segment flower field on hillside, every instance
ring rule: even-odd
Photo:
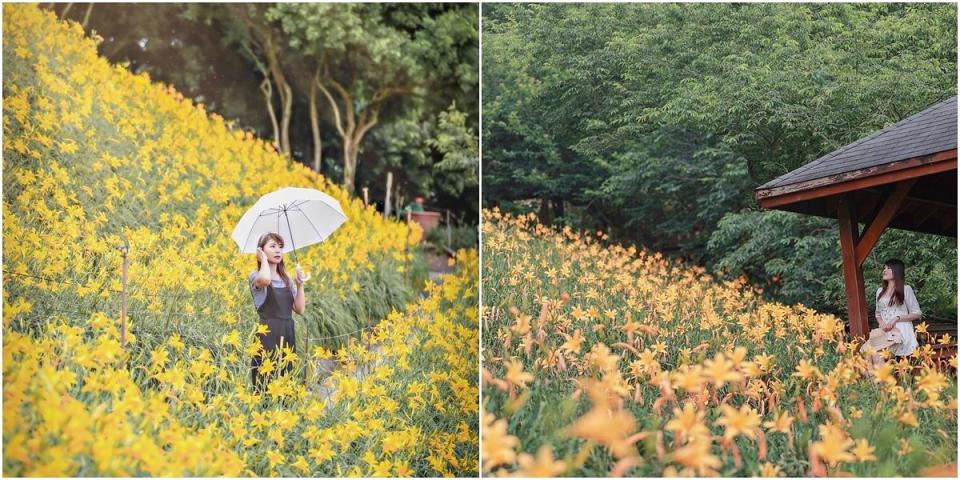
[[[460,250],[458,273],[427,289],[428,297],[388,316],[373,331],[334,354],[320,346],[303,355],[287,353],[282,360],[294,363],[294,374],[274,380],[263,395],[250,392],[246,367],[237,361],[251,345],[258,345],[252,331],[236,339],[224,339],[225,346],[215,351],[187,345],[176,335],[149,350],[120,348],[117,323],[99,313],[92,314],[87,324],[78,327],[63,320],[50,320],[42,339],[7,329],[3,337],[4,419],[4,472],[19,476],[443,476],[476,476],[478,472],[477,377],[477,252]],[[319,395],[299,381],[305,364],[331,358],[343,365],[323,382],[337,387],[328,395]]]
[[[533,215],[516,217],[488,209],[483,222],[482,470],[492,475],[659,476],[837,476],[956,475],[957,440],[956,376],[933,369],[928,344],[908,361],[890,362],[878,372],[877,384],[864,376],[865,362],[858,353],[859,344],[846,341],[842,320],[806,308],[772,303],[742,281],[719,281],[698,268],[630,247],[605,244],[605,236],[553,230],[537,223]]]
[[[373,323],[411,298],[403,280],[421,236],[419,228],[388,220],[315,172],[274,152],[269,143],[229,126],[215,114],[209,114],[168,86],[151,82],[147,75],[136,75],[97,56],[95,40],[86,38],[76,22],[59,23],[51,12],[28,5],[6,5],[4,20],[4,239],[5,301],[27,303],[35,312],[57,305],[119,313],[120,251],[124,237],[130,244],[129,288],[131,317],[148,333],[165,336],[170,329],[158,330],[153,322],[173,317],[183,320],[172,324],[180,334],[213,347],[214,341],[249,319],[256,320],[246,276],[257,267],[254,254],[241,255],[229,235],[240,216],[263,194],[285,186],[317,188],[338,199],[349,220],[324,244],[299,251],[299,260],[313,277],[307,291],[318,308],[310,308],[299,329],[309,328],[314,336],[335,336]],[[5,316],[5,322],[31,322],[14,316]]]
[[[419,228],[388,220],[317,173],[273,151],[269,143],[236,129],[168,87],[98,57],[95,39],[86,38],[78,23],[58,21],[53,13],[31,4],[8,4],[4,7],[3,208],[3,470],[14,476],[202,476],[475,475],[477,471],[477,340],[477,252],[460,251],[457,274],[428,289],[428,298],[413,303],[419,283],[413,253],[422,236]],[[297,354],[287,350],[272,366],[293,363],[295,374],[273,381],[262,396],[251,391],[248,366],[259,345],[254,336],[258,323],[246,278],[256,265],[254,255],[240,255],[230,236],[234,224],[259,196],[284,186],[317,188],[338,199],[349,221],[325,243],[299,251],[299,260],[312,277],[306,285],[307,314],[297,317]],[[127,347],[121,348],[119,334],[121,243],[129,242]],[[339,365],[322,383],[315,368],[324,360]]]

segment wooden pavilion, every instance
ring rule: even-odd
[[[952,97],[916,114],[843,147],[758,187],[754,195],[763,208],[777,209],[837,219],[839,223],[840,245],[848,308],[848,318],[851,337],[864,336],[870,332],[869,321],[873,315],[868,311],[862,266],[881,235],[888,227],[957,238],[957,97]]]

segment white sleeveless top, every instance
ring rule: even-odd
[[[911,314],[922,314],[916,297],[912,288],[908,285],[904,285],[904,302],[900,305],[889,305],[889,298],[878,298],[881,292],[883,287],[878,288],[875,297],[877,298],[876,312],[877,316],[885,322],[889,322],[894,320],[898,316],[902,317]],[[904,342],[891,346],[891,353],[900,356],[904,356],[909,355],[919,346],[914,327],[912,322],[901,322],[896,322],[895,327],[901,334]]]

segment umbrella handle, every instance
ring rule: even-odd
[[[304,272],[304,277],[302,282],[300,283],[306,283],[311,277],[311,276],[308,272]],[[296,263],[296,268],[300,268],[301,267],[299,263]]]

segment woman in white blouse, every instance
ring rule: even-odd
[[[877,290],[875,316],[880,327],[884,332],[889,332],[895,329],[899,331],[902,342],[890,346],[891,353],[899,357],[910,356],[919,345],[913,324],[914,321],[920,319],[922,314],[915,293],[910,285],[905,284],[905,267],[902,261],[892,259],[885,262],[882,274],[882,286]],[[872,354],[871,359],[874,366],[882,363],[882,357],[878,354]]]

